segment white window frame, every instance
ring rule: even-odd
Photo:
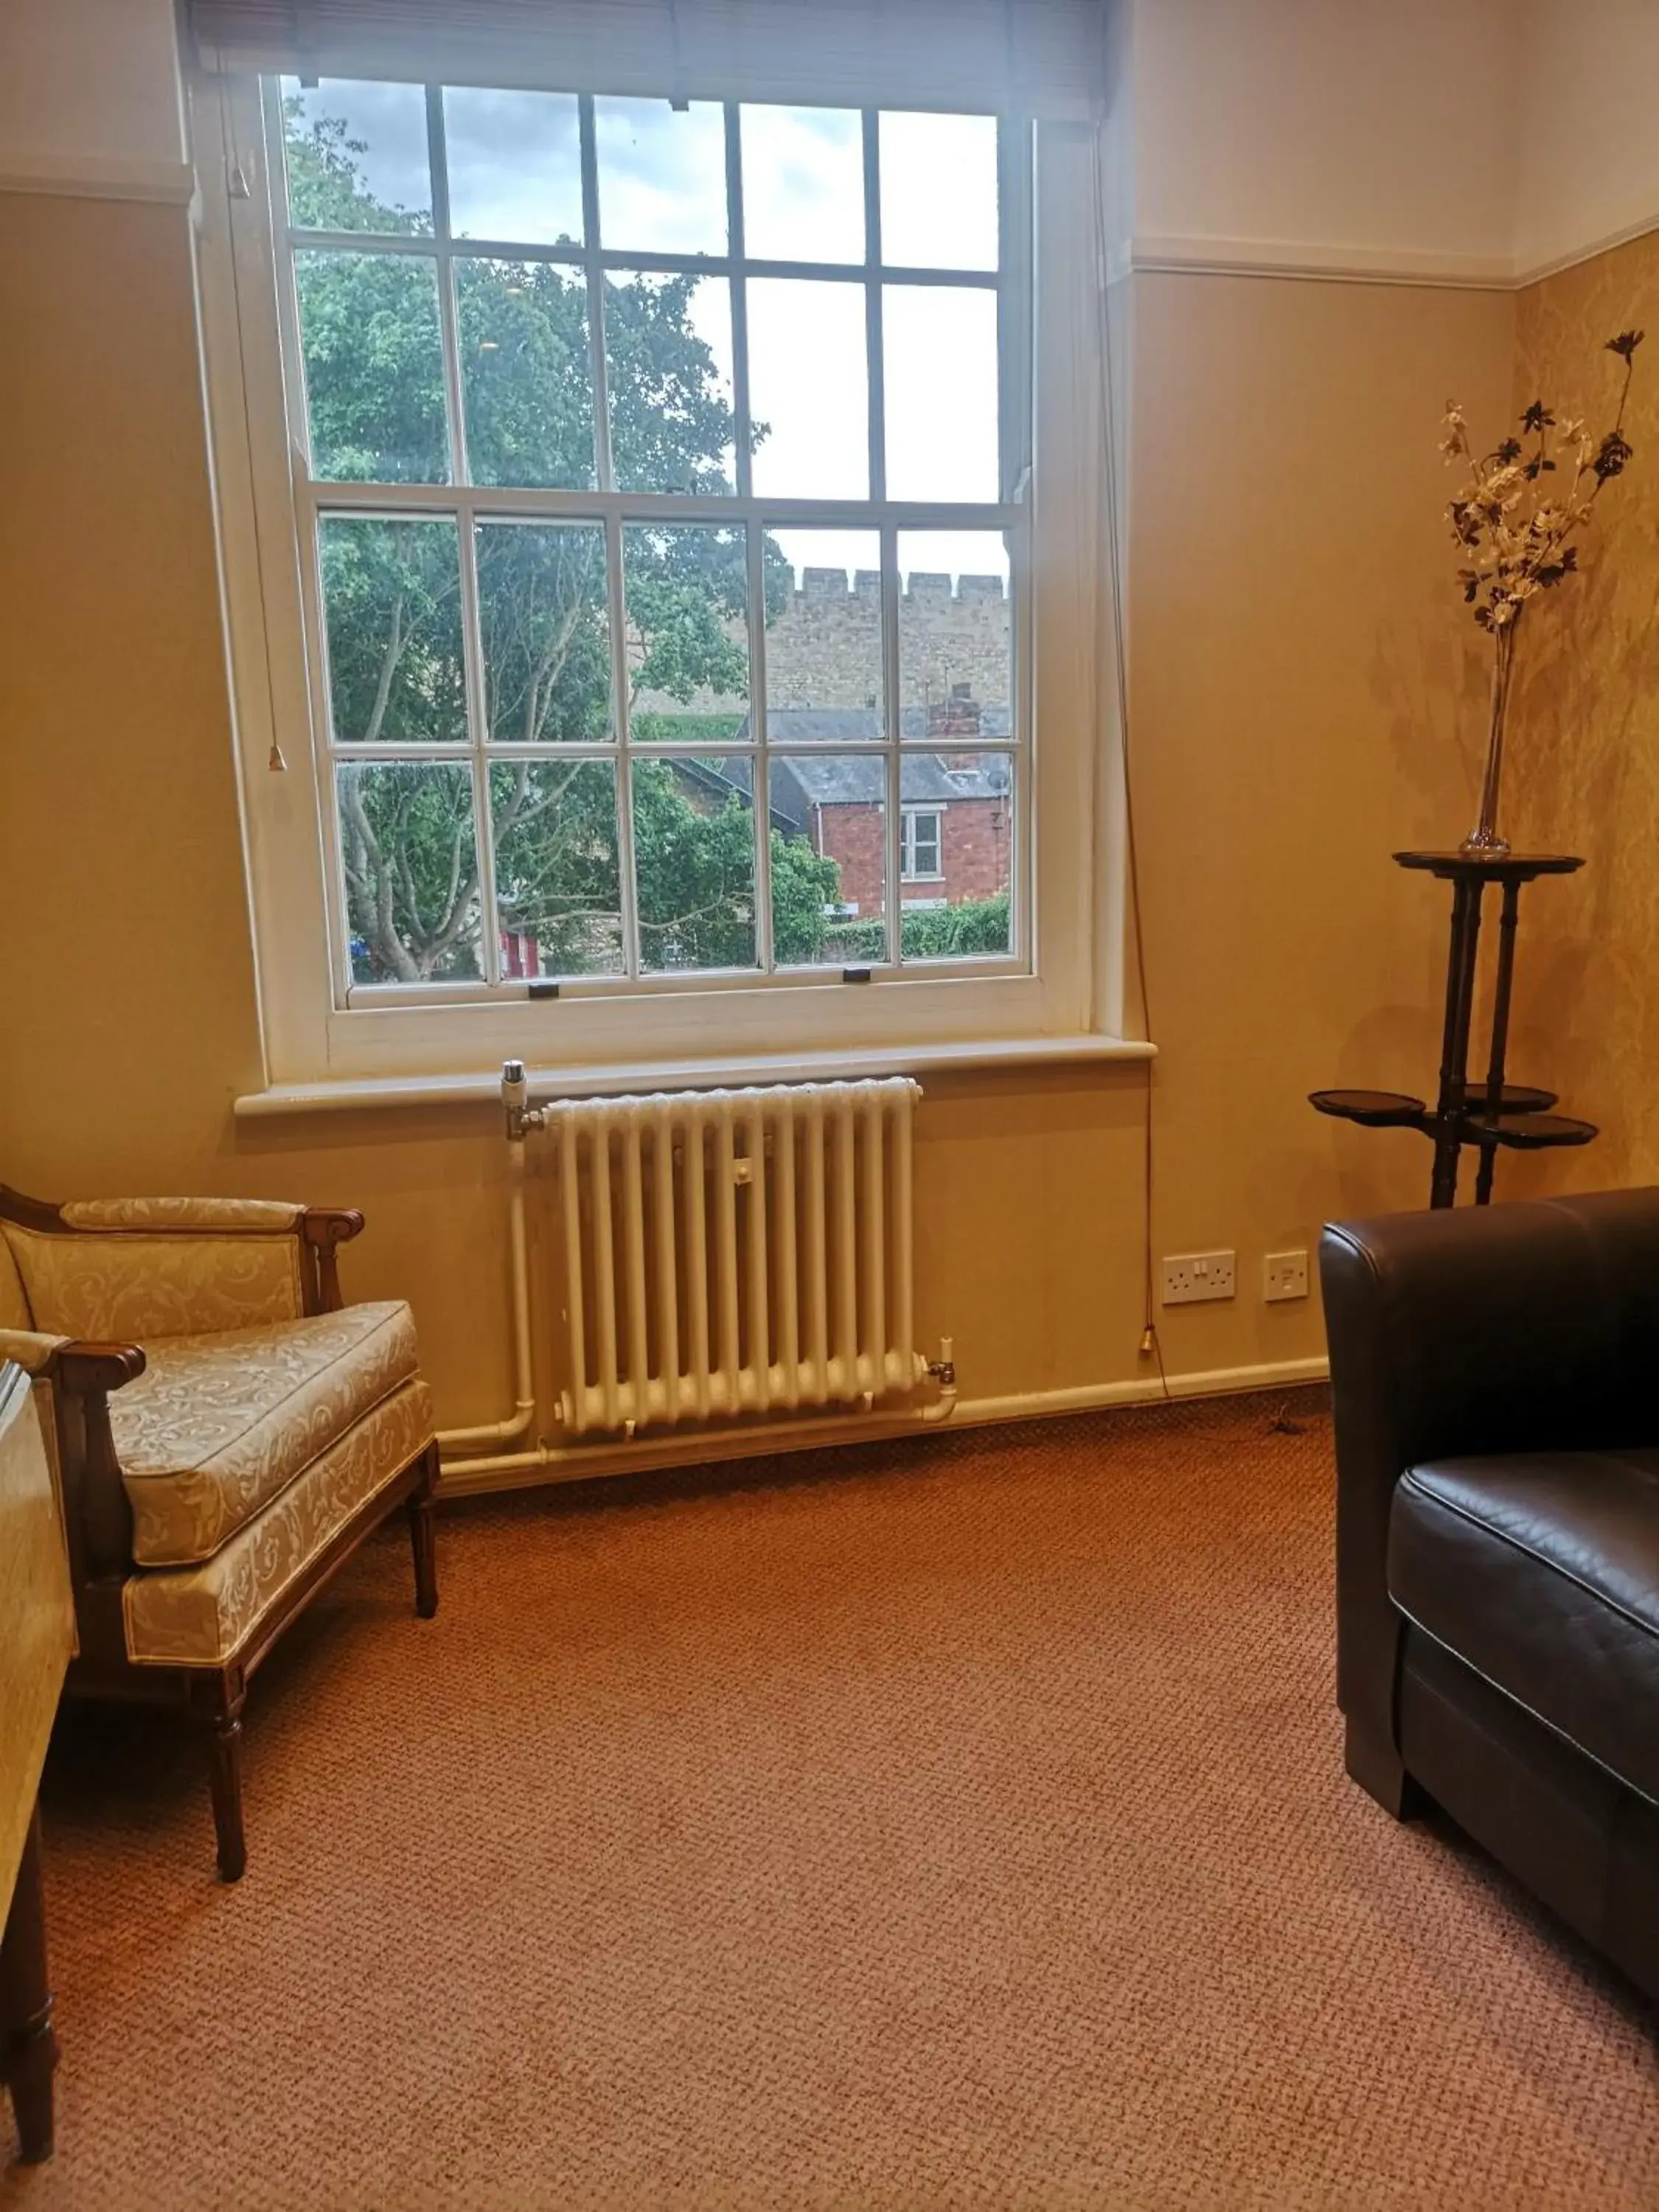
[[[234,77],[196,81],[191,104],[202,191],[198,244],[209,396],[267,1083],[272,1085],[475,1073],[515,1056],[538,1068],[773,1058],[805,1054],[1116,1036],[1121,1013],[1121,838],[1109,778],[1100,774],[1095,635],[1099,522],[1088,461],[1099,449],[1089,130],[1043,125],[1029,176],[1014,162],[1006,194],[1036,205],[1017,225],[1035,235],[1035,380],[1022,391],[1028,334],[1004,337],[1004,387],[1035,418],[1033,461],[985,523],[1022,532],[1016,599],[1015,955],[1011,958],[850,971],[714,972],[563,984],[556,1000],[522,984],[489,991],[343,988],[345,948],[329,842],[331,781],[315,640],[320,632],[307,501],[335,509],[457,513],[464,534],[477,512],[601,515],[614,545],[623,514],[750,523],[752,568],[765,522],[866,528],[873,508],[884,532],[972,523],[963,510],[860,503],[720,498],[507,492],[462,486],[310,486],[291,432],[283,348],[292,349],[273,246],[273,194],[259,81]],[[890,760],[888,880],[900,883],[899,747],[881,745]],[[763,638],[751,633],[751,697],[763,699]],[[1006,280],[1000,294],[1006,321],[1024,287]],[[884,608],[884,651],[895,655],[896,610]]]
[[[900,879],[902,883],[944,882],[944,805],[917,805],[902,807]],[[936,866],[927,871],[917,866],[917,822],[924,815],[933,823],[933,845]]]

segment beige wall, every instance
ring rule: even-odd
[[[1509,398],[1512,303],[1499,295],[1168,275],[1130,279],[1131,681],[1155,1036],[1159,1251],[1233,1245],[1240,1256],[1238,1299],[1165,1316],[1164,1351],[1177,1374],[1304,1358],[1321,1347],[1316,1305],[1262,1306],[1261,1253],[1311,1241],[1323,1216],[1419,1201],[1427,1164],[1419,1140],[1342,1129],[1313,1116],[1303,1094],[1324,1081],[1430,1082],[1441,918],[1433,895],[1388,865],[1394,845],[1456,835],[1473,802],[1479,673],[1445,584],[1434,425],[1448,389],[1499,413]],[[412,1297],[446,1424],[495,1415],[506,1402],[498,1123],[482,1108],[234,1124],[231,1099],[259,1082],[259,1046],[228,724],[185,215],[179,210],[0,193],[0,290],[30,343],[0,353],[0,410],[15,426],[0,554],[9,648],[0,660],[0,894],[5,900],[0,1173],[48,1194],[201,1188],[362,1204],[371,1229],[346,1263],[352,1291]],[[1135,1069],[933,1079],[923,1111],[918,1174],[922,1327],[954,1335],[965,1396],[997,1398],[1130,1380],[1139,1374],[1142,1073]]]
[[[1583,414],[1597,432],[1610,423],[1621,365],[1601,349],[1607,337],[1633,326],[1651,333],[1638,360],[1626,428],[1637,453],[1629,472],[1607,488],[1581,547],[1584,574],[1528,610],[1519,640],[1505,796],[1506,831],[1518,845],[1583,854],[1586,870],[1566,885],[1540,885],[1528,895],[1530,936],[1517,984],[1514,1072],[1523,1081],[1533,1068],[1561,1090],[1564,1107],[1602,1125],[1601,1141],[1565,1165],[1579,1188],[1659,1181],[1659,234],[1653,234],[1530,286],[1519,298],[1515,411],[1541,393],[1560,415]]]

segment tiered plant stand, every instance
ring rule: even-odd
[[[1472,1146],[1479,1153],[1474,1202],[1490,1202],[1497,1153],[1501,1150],[1533,1151],[1583,1146],[1598,1133],[1595,1124],[1552,1113],[1558,1098],[1553,1091],[1511,1084],[1506,1079],[1506,1059],[1520,888],[1540,876],[1567,876],[1583,866],[1581,859],[1567,855],[1506,854],[1499,857],[1404,851],[1393,856],[1401,867],[1423,872],[1452,885],[1449,951],[1438,1095],[1434,1105],[1412,1095],[1376,1091],[1328,1090],[1310,1093],[1310,1103],[1322,1113],[1370,1127],[1410,1127],[1430,1136],[1434,1147],[1430,1206],[1450,1207],[1455,1200],[1462,1151]],[[1468,1066],[1483,902],[1489,884],[1500,888],[1499,939],[1486,1077],[1471,1087]]]

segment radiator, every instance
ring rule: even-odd
[[[902,1079],[550,1103],[535,1117],[555,1146],[562,1225],[569,1386],[561,1395],[562,1425],[572,1435],[862,1401],[915,1387],[929,1371],[914,1347],[912,1139],[919,1085]]]

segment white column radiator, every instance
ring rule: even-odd
[[[571,1435],[862,1401],[915,1387],[930,1371],[914,1344],[912,1133],[919,1086],[906,1078],[552,1103],[523,1117],[546,1132],[556,1151],[570,1382],[561,1399],[562,1425]]]

